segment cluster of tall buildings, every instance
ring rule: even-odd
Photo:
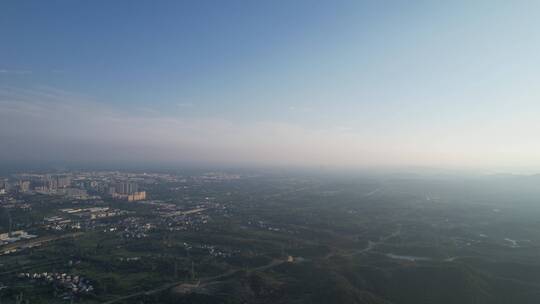
[[[47,186],[50,190],[68,188],[71,184],[71,177],[67,175],[48,175],[45,177]]]
[[[114,184],[110,187],[109,192],[113,198],[117,199],[121,199],[131,201],[138,201],[146,199],[146,191],[139,191],[138,183],[127,181],[119,182]]]
[[[137,192],[138,192],[138,184],[134,182],[119,182],[114,185],[114,189],[116,193],[121,194],[131,194]]]
[[[107,195],[115,199],[131,201],[138,201],[146,199],[146,192],[139,189],[139,182],[144,181],[139,177],[133,177],[128,174],[122,174],[114,172],[110,173],[105,172],[98,174],[79,173],[73,174],[69,173],[53,174],[32,174],[28,173],[18,174],[11,179],[0,178],[0,195],[10,192],[35,193],[55,195],[63,195],[79,199],[91,199],[99,196],[96,195]]]
[[[55,192],[56,190],[60,190],[69,189],[72,183],[70,175],[47,175],[43,176],[33,175],[27,176],[21,176],[10,182],[8,179],[0,179],[0,194],[4,194],[8,192],[13,190],[25,193],[33,191],[40,192]]]

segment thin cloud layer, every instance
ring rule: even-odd
[[[158,117],[154,111],[149,115],[148,110],[131,113],[125,112],[102,103],[85,100],[74,94],[46,87],[28,90],[5,88],[0,91],[0,125],[4,141],[11,139],[11,149],[4,149],[1,157],[12,158],[22,154],[31,159],[66,158],[73,160],[82,160],[95,157],[92,161],[119,159],[134,161],[186,161],[265,164],[313,164],[323,162],[332,146],[336,148],[342,148],[343,144],[334,140],[326,141],[330,146],[322,145],[322,137],[331,138],[323,132],[312,132],[295,125],[263,122],[248,124],[241,124],[219,119],[188,119],[162,115]]]
[[[25,75],[32,74],[32,71],[28,70],[7,69],[6,69],[0,69],[0,76],[1,74],[8,75]]]
[[[213,118],[182,118],[173,114],[163,114],[151,108],[140,110],[129,111],[99,102],[77,94],[49,87],[37,87],[32,89],[0,88],[0,137],[3,143],[0,155],[3,159],[23,161],[27,160],[109,162],[113,161],[150,162],[212,163],[238,165],[279,165],[348,167],[425,165],[430,166],[476,167],[499,165],[524,166],[528,163],[540,163],[540,158],[534,151],[540,151],[540,144],[525,140],[539,129],[539,124],[526,120],[519,124],[500,126],[494,123],[471,129],[466,126],[462,128],[442,129],[435,127],[416,132],[400,132],[391,129],[383,132],[340,126],[328,129],[318,129],[296,124],[271,121],[244,122]],[[513,137],[520,132],[521,137]]]

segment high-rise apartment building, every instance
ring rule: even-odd
[[[19,187],[21,192],[29,192],[30,190],[30,181],[20,181],[19,183]]]
[[[136,192],[138,192],[138,184],[133,182],[120,182],[115,185],[115,189],[116,193],[120,194],[124,194],[127,195],[132,194]]]
[[[60,189],[69,187],[71,184],[71,180],[70,176],[64,175],[54,175],[52,176],[47,176],[46,179],[47,185],[49,189]]]

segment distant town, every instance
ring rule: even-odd
[[[50,173],[44,174],[22,173],[0,179],[0,206],[8,210],[14,209],[25,210],[32,210],[32,205],[20,197],[30,198],[47,196],[53,199],[67,200],[78,207],[57,209],[53,215],[43,217],[41,227],[48,230],[65,231],[85,230],[90,227],[105,226],[107,231],[118,231],[118,225],[126,223],[126,218],[114,224],[97,224],[95,220],[115,217],[132,214],[132,212],[111,207],[106,205],[105,201],[129,202],[138,203],[153,207],[156,214],[173,229],[186,229],[181,227],[174,227],[173,223],[180,222],[188,226],[206,223],[206,218],[202,213],[209,208],[216,206],[207,200],[199,202],[194,208],[187,210],[171,203],[166,203],[160,200],[147,200],[147,190],[153,186],[162,183],[188,183],[186,178],[169,174],[147,173],[129,173],[113,171],[109,172],[92,172]],[[8,232],[0,234],[0,245],[15,243],[19,241],[32,239],[38,236],[19,229],[21,225],[12,221],[9,216]],[[125,237],[145,237],[144,232],[157,223],[146,223],[142,225],[136,220],[127,218],[128,224],[125,228]],[[234,175],[218,173],[209,173],[192,179],[200,182],[233,179],[238,179],[240,175]],[[11,246],[2,253],[11,253],[28,245],[19,248]]]
[[[5,178],[0,181],[0,194],[5,194],[17,192],[27,194],[59,195],[81,200],[100,199],[103,197],[110,197],[115,199],[131,201],[140,201],[146,198],[146,191],[139,191],[139,184],[151,183],[160,178],[167,178],[162,175],[132,174],[113,172],[82,172],[80,173],[58,174],[31,174],[27,173],[14,175],[12,178]]]

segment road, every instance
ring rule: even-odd
[[[343,253],[331,252],[324,256],[324,259],[328,259],[334,256],[350,257],[359,254],[364,254],[369,252],[376,248],[379,245],[385,242],[389,239],[393,237],[399,236],[401,233],[401,225],[399,225],[397,229],[393,232],[387,235],[381,237],[376,241],[368,241],[368,243],[366,247],[362,249],[350,251],[351,252]]]
[[[13,250],[30,248],[32,247],[39,246],[45,243],[51,242],[57,240],[74,237],[77,237],[83,234],[82,232],[78,232],[74,233],[70,233],[58,236],[49,236],[41,237],[30,240],[20,241],[3,246],[0,248],[0,252],[4,252]]]
[[[154,289],[150,290],[137,292],[129,295],[124,296],[102,303],[103,304],[112,304],[116,303],[141,296],[155,294],[169,289],[175,287],[175,291],[182,293],[188,293],[193,291],[194,289],[202,287],[214,281],[221,280],[232,276],[244,270],[245,269],[238,269],[234,270],[230,270],[222,274],[214,276],[201,278],[197,283],[186,283],[185,280],[169,283],[163,285]],[[263,271],[282,264],[286,261],[274,259],[268,264],[262,266],[249,269],[248,272],[259,271]]]

